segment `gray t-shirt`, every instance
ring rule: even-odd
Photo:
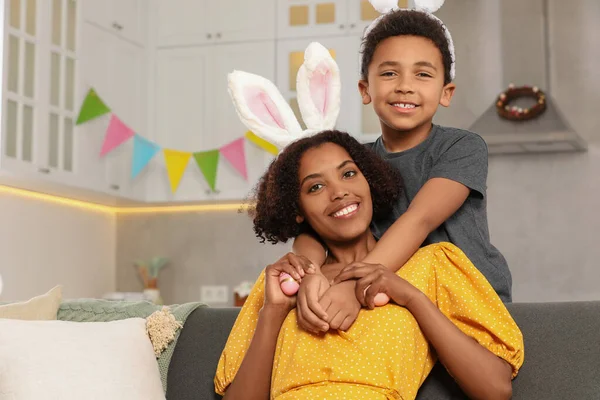
[[[400,198],[389,217],[373,222],[372,231],[377,238],[381,237],[385,232],[407,209],[410,203],[417,193],[429,179],[438,177],[452,180],[467,186],[471,191],[467,199],[461,207],[437,229],[430,233],[423,245],[442,242],[451,242],[462,250],[487,279],[504,302],[511,302],[512,277],[506,261],[500,251],[491,244],[489,235],[486,208],[486,184],[488,168],[488,156],[487,145],[479,135],[465,130],[434,125],[428,137],[421,143],[415,147],[402,152],[391,153],[386,150],[381,137],[369,145],[375,152],[400,171],[403,181],[403,190]]]

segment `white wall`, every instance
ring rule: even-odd
[[[67,298],[88,297],[99,297],[106,293],[115,289],[115,264],[116,230],[114,214],[53,203],[42,200],[4,193],[0,193],[0,270],[4,283],[4,289],[0,297],[1,301],[23,300],[45,292],[57,284],[63,284],[63,296]]]

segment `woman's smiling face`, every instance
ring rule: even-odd
[[[348,153],[343,147],[332,143],[324,143],[305,152],[301,158],[299,167],[300,195],[299,203],[302,215],[297,217],[298,222],[306,221],[323,240],[337,242],[348,242],[358,238],[368,230],[373,216],[373,208],[369,184]]]

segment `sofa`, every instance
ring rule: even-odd
[[[522,330],[525,341],[525,362],[518,377],[513,381],[513,399],[520,400],[595,400],[600,399],[600,301],[593,302],[535,303],[514,303],[507,306]],[[221,398],[214,393],[213,378],[220,355],[240,308],[212,308],[204,307],[196,310],[188,317],[175,348],[168,372],[167,400],[212,400]],[[417,400],[461,399],[465,398],[442,367],[438,364],[419,392]]]

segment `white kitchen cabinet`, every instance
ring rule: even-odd
[[[349,34],[356,34],[361,35],[374,19],[376,19],[380,14],[373,7],[368,0],[348,0],[348,18],[347,25]],[[399,0],[398,5],[405,8],[408,7],[408,0]]]
[[[100,97],[120,119],[136,132],[142,135],[146,133],[147,120],[146,115],[146,54],[143,49],[117,37],[89,23],[85,23],[82,30],[83,48],[81,52],[81,87],[79,92],[80,104],[90,88],[94,88]],[[143,198],[143,186],[129,177],[132,147],[130,143],[126,143],[100,158],[100,151],[110,119],[110,114],[98,118],[76,127],[77,145],[77,174],[81,178],[80,185],[119,196]]]
[[[154,0],[152,3],[155,14],[156,26],[156,39],[157,45],[162,47],[183,46],[193,44],[213,43],[213,33],[210,27],[211,21],[209,10],[210,2],[203,0]]]
[[[365,29],[379,14],[371,5],[368,0],[277,0],[277,37],[293,39],[304,37],[316,38],[321,37],[353,35],[361,35]],[[400,0],[399,5],[407,2]]]
[[[227,91],[227,74],[235,68],[262,75],[273,81],[275,66],[273,62],[275,46],[273,41],[251,43],[159,50],[157,55],[156,82],[156,111],[154,123],[156,127],[155,141],[164,148],[193,152],[216,149],[244,135],[246,131],[235,112]],[[247,182],[221,157],[217,172],[216,194],[212,192],[192,157],[175,194],[171,193],[165,164],[161,154],[152,164],[148,184],[148,201],[242,200],[248,193],[258,177],[263,172],[269,157],[266,152],[249,144],[245,145],[249,178]]]
[[[4,28],[4,41],[7,45],[4,54],[3,102],[4,106],[2,133],[3,148],[2,155],[2,168],[16,176],[60,182],[71,183],[74,175],[74,128],[77,61],[76,56],[78,12],[77,3],[67,0],[56,0],[45,2],[30,0],[14,0],[5,3],[5,11],[9,17]]]
[[[275,0],[255,0],[251,1],[225,0],[214,1],[208,0],[154,0],[157,27],[156,31],[158,47],[173,47],[208,44],[261,41],[275,38]]]
[[[39,31],[36,5],[28,4],[24,1],[6,1],[4,13],[5,13],[3,43],[4,62],[2,113],[2,145],[1,166],[3,170],[18,174],[35,174],[39,168],[46,168],[41,152],[42,148],[36,130],[39,126],[40,104],[40,71],[39,60],[41,35]]]
[[[85,0],[82,2],[83,11],[85,20],[98,26],[122,38],[130,41],[139,45],[145,45],[147,41],[148,7],[148,0]]]
[[[329,36],[339,36],[347,34],[349,28],[348,21],[348,7],[350,0],[277,0],[277,34],[278,38],[322,37]]]

